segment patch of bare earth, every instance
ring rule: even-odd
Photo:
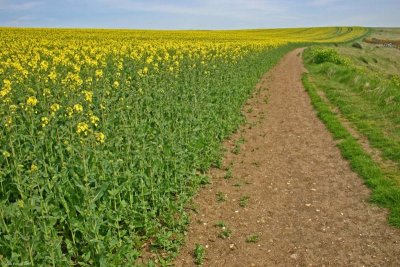
[[[228,150],[238,152],[235,148],[235,141],[242,137],[245,141],[240,147],[240,153],[227,152],[224,161],[224,166],[232,171],[232,178],[226,180],[227,170],[211,169],[212,184],[201,190],[193,202],[198,211],[191,214],[191,223],[187,236],[187,241],[175,263],[176,266],[195,266],[193,252],[197,243],[207,247],[203,266],[400,266],[400,230],[389,226],[387,222],[387,211],[368,202],[370,192],[342,157],[331,135],[316,115],[301,82],[301,75],[304,70],[300,54],[302,50],[298,49],[285,56],[277,66],[265,75],[257,86],[259,90],[244,108],[249,123],[226,143]],[[214,225],[219,221],[223,221],[232,232],[230,236],[224,239],[217,236],[224,230]],[[251,234],[260,237],[258,242],[245,242]],[[242,200],[248,198],[247,202]]]

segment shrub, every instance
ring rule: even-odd
[[[356,48],[361,49],[363,48],[361,44],[357,42],[356,42],[352,44],[352,47]]]
[[[341,56],[338,53],[335,49],[327,48],[313,48],[311,52],[312,58],[312,62],[317,64],[321,64],[327,62],[333,63],[339,65],[350,65],[350,61],[348,59]]]

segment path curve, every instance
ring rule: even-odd
[[[276,67],[266,74],[257,86],[258,92],[246,105],[248,124],[224,144],[230,150],[234,147],[234,140],[242,136],[245,141],[238,154],[228,152],[224,160],[224,166],[231,166],[233,177],[225,180],[226,171],[215,169],[211,170],[212,184],[200,191],[193,203],[198,212],[191,214],[191,223],[187,236],[187,241],[175,263],[176,266],[194,266],[193,253],[196,242],[207,247],[203,266],[400,266],[400,230],[389,226],[387,222],[387,211],[368,202],[369,192],[362,180],[350,168],[348,162],[343,159],[331,135],[316,115],[311,105],[310,100],[301,83],[301,76],[304,71],[301,57],[302,49],[296,49],[285,56]],[[214,225],[219,221],[223,221],[232,231],[231,237],[225,239],[218,238],[219,228]],[[258,235],[260,239],[257,243],[247,243],[245,238],[254,234]],[[240,207],[239,200],[244,196],[250,197],[246,207]],[[225,201],[217,201],[216,197],[217,193],[225,195]]]

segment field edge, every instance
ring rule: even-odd
[[[394,226],[400,228],[400,206],[398,205],[400,198],[400,190],[393,185],[393,181],[386,177],[384,173],[380,167],[364,149],[346,128],[342,124],[336,116],[331,110],[327,103],[320,97],[315,87],[309,80],[309,74],[305,73],[302,78],[303,85],[310,98],[312,104],[316,111],[318,116],[332,135],[334,139],[338,141],[337,145],[340,150],[343,157],[349,162],[351,169],[357,173],[364,181],[367,186],[372,190],[370,200],[382,207],[389,209],[388,223]]]

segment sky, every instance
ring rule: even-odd
[[[262,28],[307,27],[318,26],[347,26],[400,27],[400,0],[191,0],[85,0],[76,1],[70,0],[0,0],[0,26],[31,27],[96,28],[166,29],[239,29]]]

